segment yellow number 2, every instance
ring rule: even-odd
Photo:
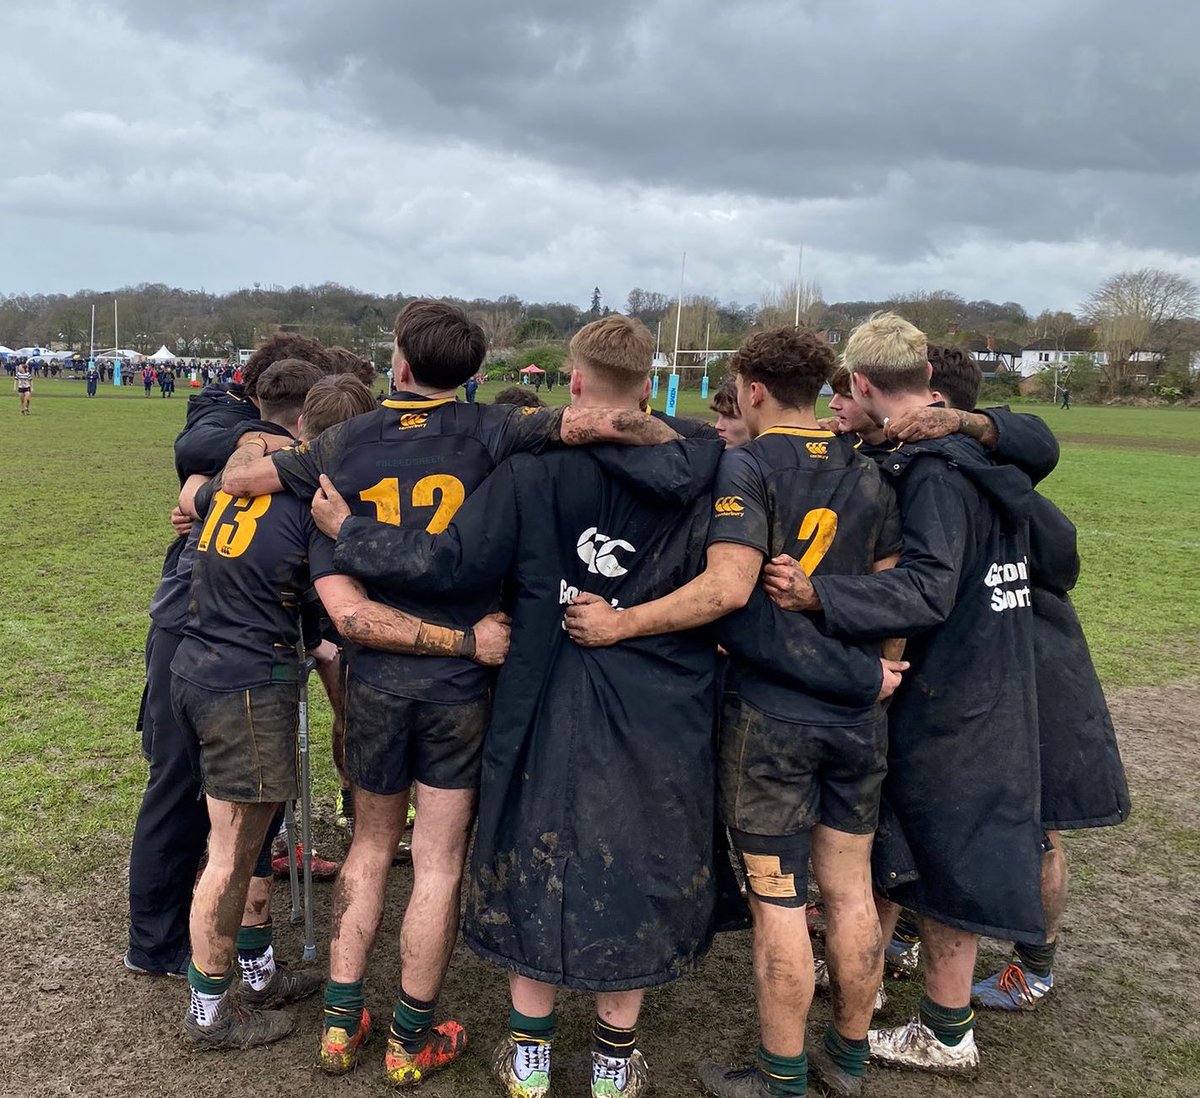
[[[838,518],[835,512],[826,508],[819,508],[808,511],[803,519],[797,537],[800,541],[812,539],[799,562],[801,567],[807,575],[812,575],[831,547],[838,528]]]
[[[217,491],[214,495],[210,510],[197,545],[197,552],[207,552],[214,535],[216,539],[216,551],[224,557],[238,557],[248,548],[256,532],[258,520],[266,513],[271,504],[272,496],[266,495],[255,497],[233,497],[223,491]],[[231,522],[221,523],[221,519],[232,503],[239,509],[233,514]]]
[[[437,509],[425,528],[428,533],[436,534],[444,531],[465,499],[465,487],[459,479],[448,474],[426,476],[412,487],[411,503],[415,507],[434,507],[436,502]],[[360,500],[375,505],[377,521],[399,526],[401,518],[399,479],[394,477],[383,479],[359,493]]]

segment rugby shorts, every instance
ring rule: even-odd
[[[180,729],[195,736],[200,745],[200,767],[205,793],[217,799],[234,803],[279,803],[299,797],[297,772],[299,687],[297,683],[272,683],[241,690],[221,691],[206,689],[176,675],[172,678],[172,703]]]
[[[484,736],[490,715],[490,696],[486,694],[465,703],[445,704],[408,698],[382,691],[348,673],[344,678],[345,774],[357,788],[378,795],[394,795],[407,790],[414,780],[437,789],[478,789]]]

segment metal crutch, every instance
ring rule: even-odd
[[[289,800],[285,805],[284,826],[291,895],[291,904],[290,921],[293,926],[299,924],[302,918],[300,889],[296,850],[294,802]]]

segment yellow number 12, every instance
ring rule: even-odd
[[[436,534],[444,531],[465,499],[465,487],[456,477],[442,474],[428,476],[418,481],[412,488],[411,502],[414,507],[429,507],[437,505],[437,509],[425,528],[428,533]],[[399,526],[401,520],[399,478],[392,477],[383,479],[359,493],[360,499],[375,506],[377,521]]]

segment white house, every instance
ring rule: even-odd
[[[1029,377],[1043,370],[1064,366],[1077,357],[1085,357],[1098,366],[1107,365],[1107,356],[1105,352],[1091,347],[1088,341],[1072,334],[1063,340],[1061,348],[1054,339],[1040,339],[1022,348],[1018,368],[1022,377]]]

